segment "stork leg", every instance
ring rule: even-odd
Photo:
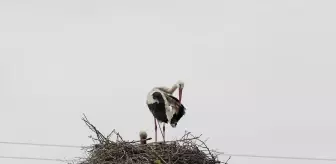
[[[154,120],[155,130],[155,142],[157,142],[157,125],[156,118],[154,116]]]
[[[163,142],[165,142],[165,123],[163,123]]]

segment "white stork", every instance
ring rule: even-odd
[[[163,123],[163,141],[165,141],[165,123],[169,123],[174,129],[176,127],[177,123],[184,115],[186,110],[182,103],[181,104],[182,91],[184,87],[184,83],[182,81],[178,81],[178,82],[171,87],[172,88],[162,87],[156,87],[151,90],[148,94],[147,99],[147,105],[154,117],[155,131],[155,142],[157,142],[157,124],[156,119],[159,123]],[[179,99],[176,98],[172,95],[177,88],[179,88]]]

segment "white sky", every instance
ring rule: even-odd
[[[188,110],[175,129],[168,126],[167,131],[168,139],[181,136],[185,129],[209,138],[209,147],[229,153],[336,158],[336,122],[335,118],[336,78],[335,43],[336,45],[335,0],[296,0],[194,1],[114,1],[60,0],[56,1],[36,0],[1,0],[0,5],[0,116],[1,130],[0,141],[27,142],[58,144],[87,145],[92,143],[88,136],[92,134],[81,119],[82,113],[86,114],[90,121],[106,134],[115,128],[127,139],[137,139],[139,130],[144,129],[153,137],[153,118],[145,104],[146,94],[152,87],[160,85],[170,86],[180,79],[185,81],[183,101]],[[76,149],[0,145],[0,156],[22,156],[52,158],[73,158],[81,155],[83,151]],[[268,159],[233,157],[229,164],[324,164],[329,162]],[[0,163],[11,164],[45,164],[58,162],[0,159]]]

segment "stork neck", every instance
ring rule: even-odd
[[[173,94],[178,87],[178,86],[179,85],[175,84],[170,88],[169,92],[170,90],[170,94]]]

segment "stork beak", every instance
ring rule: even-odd
[[[181,88],[179,88],[179,99],[180,103],[182,99],[182,93],[183,89]]]

